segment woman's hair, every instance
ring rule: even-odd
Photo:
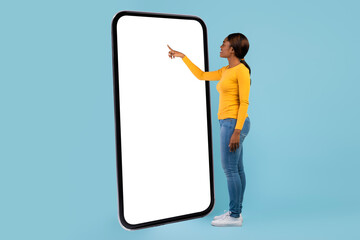
[[[227,40],[230,42],[230,46],[233,47],[233,48],[235,52],[235,56],[240,59],[244,58],[248,51],[249,47],[249,42],[245,35],[244,35],[240,33],[232,33],[227,36]],[[244,64],[249,70],[250,75],[251,74],[251,70],[249,66],[244,59],[239,61]],[[250,79],[250,86],[251,84],[251,77]]]

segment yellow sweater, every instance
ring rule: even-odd
[[[204,72],[193,63],[190,60],[186,55],[182,59],[185,64],[187,65],[190,70],[199,80],[214,81],[220,80],[216,87],[219,93],[219,100],[218,119],[222,119],[231,118],[238,119],[235,128],[241,130],[245,121],[246,117],[248,117],[247,111],[249,103],[250,81],[250,74],[248,69],[245,65],[241,63],[229,69],[229,65],[223,67],[215,71],[208,72]]]

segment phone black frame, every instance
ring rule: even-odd
[[[204,211],[158,220],[137,224],[131,224],[126,221],[123,214],[123,186],[122,175],[121,142],[120,106],[119,99],[118,58],[118,53],[117,44],[118,34],[116,30],[117,23],[120,18],[124,16],[135,16],[156,17],[182,19],[189,19],[198,21],[201,25],[203,30],[204,48],[205,71],[208,71],[208,54],[207,31],[204,21],[199,17],[191,15],[173,14],[164,13],[146,12],[132,11],[124,10],[126,11],[121,11],[114,15],[111,25],[112,45],[113,80],[114,110],[115,129],[116,151],[116,164],[117,180],[118,202],[118,216],[120,225],[127,230],[134,230],[157,226],[187,220],[203,217],[209,214],[213,210],[215,203],[213,168],[213,158],[212,135],[210,89],[208,80],[205,82],[207,117],[208,131],[209,161],[211,201],[209,206]]]

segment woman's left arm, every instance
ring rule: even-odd
[[[249,103],[250,83],[250,76],[248,68],[245,66],[243,66],[239,69],[237,78],[238,78],[239,95],[240,103],[238,114],[237,121],[235,128],[235,130],[237,129],[241,130],[245,121],[248,107]]]

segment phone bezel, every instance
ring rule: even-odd
[[[208,71],[208,55],[207,32],[206,26],[203,20],[196,16],[191,15],[173,14],[149,12],[129,11],[121,11],[114,15],[111,25],[112,45],[113,80],[114,108],[115,131],[116,147],[116,165],[117,179],[118,201],[118,219],[121,226],[127,230],[134,230],[157,226],[182,221],[203,217],[209,214],[213,210],[215,203],[214,187],[213,166],[212,128],[211,121],[211,114],[210,89],[209,82],[205,80],[206,100],[208,135],[210,183],[211,201],[209,206],[204,211],[153,221],[136,224],[131,224],[126,221],[123,212],[123,192],[121,146],[121,135],[120,112],[119,95],[118,62],[118,56],[117,41],[118,37],[117,30],[117,24],[119,19],[124,16],[160,17],[163,18],[184,19],[197,20],[201,25],[203,30],[204,48],[205,71]]]

